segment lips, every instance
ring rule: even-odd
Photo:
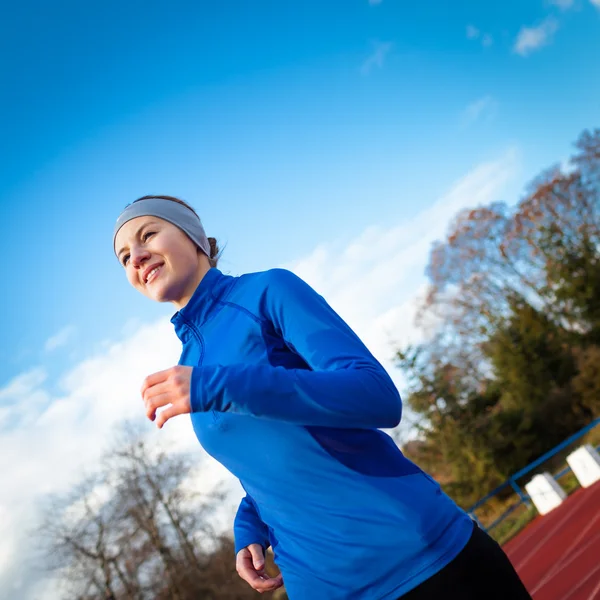
[[[143,280],[146,285],[152,282],[156,278],[162,267],[164,263],[156,263],[151,265],[144,271],[143,276]]]

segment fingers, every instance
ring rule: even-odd
[[[283,585],[283,579],[281,575],[272,578],[264,573],[264,553],[261,546],[257,544],[253,544],[237,553],[236,568],[239,575],[245,581],[255,590],[261,593],[275,590]],[[255,565],[263,565],[258,570]]]
[[[148,376],[145,380],[141,390],[146,409],[146,416],[153,421],[157,418],[157,409],[171,404],[176,407],[175,411],[171,411],[165,415],[165,419],[160,422],[159,429],[169,417],[190,412],[190,389],[191,367],[177,366]]]
[[[151,387],[159,383],[166,381],[171,373],[175,367],[173,367],[168,369],[152,374],[146,377],[143,383],[141,390],[141,395],[144,397],[146,390]]]
[[[248,548],[245,548],[239,552],[236,558],[236,569],[239,575],[253,587],[257,584],[262,582],[260,575],[254,567],[251,553]]]
[[[172,398],[170,394],[164,393],[153,397],[145,401],[146,411],[146,415],[150,420],[154,421],[156,417],[156,413],[157,409],[168,405],[172,403]]]
[[[275,578],[270,578],[267,576],[261,576],[251,570],[244,573],[239,571],[240,577],[250,585],[255,591],[262,593],[276,590],[283,585],[283,581],[281,575],[279,575]]]
[[[270,578],[265,575],[262,578],[261,583],[256,585],[255,590],[261,593],[266,592],[273,591],[283,586],[283,580],[281,574],[274,578]]]
[[[158,395],[167,391],[172,387],[168,379],[164,381],[156,384],[150,387],[146,388],[142,396],[145,401],[152,398],[157,395]]]
[[[159,412],[156,418],[156,423],[158,428],[162,429],[163,426],[169,419],[182,413],[178,406],[172,405]]]
[[[170,388],[168,381],[164,381],[146,389],[143,395],[143,400],[146,407],[146,415],[150,420],[154,420],[156,415],[156,409],[171,403],[175,399]]]
[[[250,544],[248,547],[252,560],[253,565],[256,571],[261,572],[263,571],[265,565],[264,552],[262,546],[259,544]]]

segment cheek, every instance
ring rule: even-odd
[[[195,247],[190,248],[186,245],[183,245],[176,249],[178,250],[172,253],[170,257],[174,268],[179,274],[184,275],[190,272],[194,272],[197,268],[198,259]]]
[[[137,276],[137,272],[130,268],[126,268],[126,276],[128,280],[128,281],[133,287],[137,287],[139,285],[139,281]]]
[[[198,270],[199,262],[198,252],[197,254],[195,247],[190,252],[186,254],[186,262],[188,274],[194,278]]]

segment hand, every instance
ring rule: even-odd
[[[182,366],[176,366],[169,369],[152,374],[145,379],[141,391],[146,408],[146,413],[149,419],[156,422],[159,429],[172,417],[183,414],[191,413],[190,387],[192,367]],[[157,418],[157,408],[168,407],[158,413]]]
[[[249,546],[239,551],[236,558],[236,569],[240,577],[248,583],[252,588],[260,593],[272,591],[279,588],[283,585],[283,580],[281,575],[272,578],[264,571],[265,565],[264,552],[261,544],[250,544]]]

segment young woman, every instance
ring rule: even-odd
[[[401,398],[388,375],[355,334],[315,291],[289,271],[277,269],[235,277],[225,275],[216,268],[218,252],[215,239],[207,238],[198,215],[183,201],[169,196],[146,196],[125,207],[114,228],[114,249],[131,285],[152,300],[172,303],[178,311],[171,319],[183,347],[179,365],[147,377],[141,389],[147,416],[161,428],[170,418],[188,413],[201,446],[239,479],[246,492],[234,521],[238,574],[260,593],[285,585],[290,600],[375,600],[448,598],[517,600],[530,598],[503,551],[444,493],[433,479],[405,458],[391,438],[377,428],[393,428],[401,419]],[[281,575],[271,579],[264,571],[264,551],[271,545]]]

